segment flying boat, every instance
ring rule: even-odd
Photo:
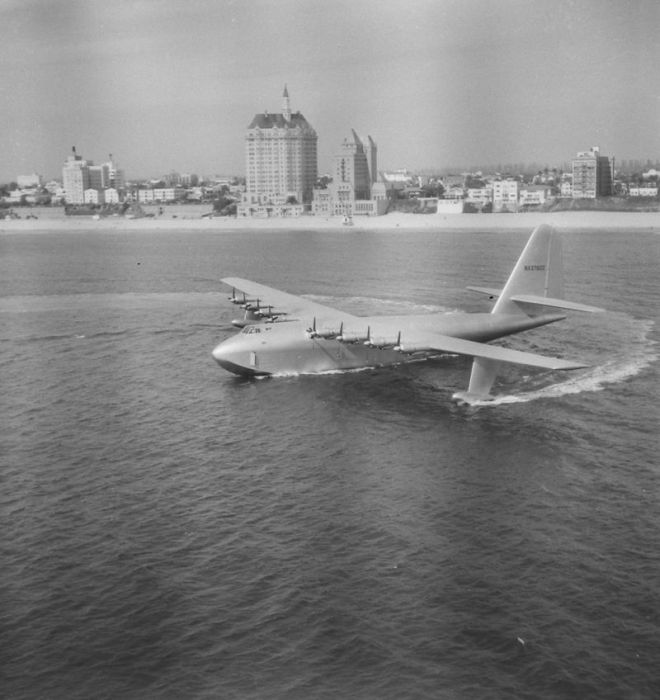
[[[251,376],[311,374],[393,365],[423,360],[443,354],[464,355],[474,359],[467,391],[454,393],[454,399],[464,404],[492,400],[491,390],[502,363],[556,370],[575,370],[588,366],[580,362],[521,351],[490,344],[494,340],[556,322],[567,317],[556,310],[599,312],[604,309],[563,299],[563,271],[561,238],[552,226],[544,224],[535,228],[503,288],[467,287],[473,291],[487,295],[494,303],[490,313],[451,312],[388,316],[358,316],[248,280],[230,277],[221,280],[233,290],[229,300],[243,311],[242,317],[231,322],[242,330],[214,347],[212,356],[222,368],[237,374]]]

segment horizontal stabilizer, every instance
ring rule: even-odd
[[[587,366],[581,363],[509,349],[502,347],[449,336],[434,334],[430,334],[423,340],[419,340],[413,345],[407,347],[405,342],[401,343],[400,348],[401,352],[430,351],[436,351],[469,356],[491,360],[555,370],[569,370],[583,368]]]
[[[603,308],[582,304],[561,299],[528,294],[516,294],[509,298],[514,302],[528,304],[578,311],[589,312],[604,312]]]
[[[511,301],[522,303],[577,311],[590,312],[605,312],[603,308],[583,304],[560,299],[529,294],[517,294],[510,297]],[[487,295],[492,298],[498,298],[501,294],[501,290],[493,288],[468,286],[468,290]]]
[[[471,286],[466,287],[468,290],[476,292],[487,295],[493,298],[499,297],[501,293],[500,289],[481,287]]]

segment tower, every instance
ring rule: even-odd
[[[291,116],[290,101],[288,91],[286,84],[285,83],[283,94],[282,114],[286,122],[290,122]]]
[[[578,152],[576,158],[572,160],[573,183],[573,199],[586,198],[592,199],[602,196],[608,196],[612,194],[612,167],[608,157],[600,155],[599,146],[594,146],[588,151]]]
[[[84,203],[84,191],[90,187],[90,167],[94,164],[90,161],[83,160],[81,156],[77,155],[75,147],[72,147],[72,155],[68,156],[67,160],[63,167],[62,172],[63,187],[65,191],[65,200],[67,204],[80,204]]]
[[[335,157],[334,182],[346,186],[350,192],[353,199],[366,200],[370,198],[371,180],[369,161],[364,146],[356,132],[352,128],[351,135],[342,142],[339,153]]]
[[[317,133],[301,113],[291,111],[288,89],[285,85],[282,97],[282,114],[272,114],[267,111],[255,115],[247,129],[245,138],[246,158],[246,204],[265,205],[280,205],[294,200],[299,204],[309,204],[312,199],[313,186],[317,178]]]

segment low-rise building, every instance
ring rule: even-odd
[[[520,182],[512,178],[504,180],[496,180],[492,183],[493,189],[493,212],[514,212],[518,210]]]
[[[19,189],[42,188],[42,176],[36,173],[33,173],[28,175],[18,175],[16,182]]]
[[[463,200],[465,196],[465,190],[461,184],[453,184],[448,186],[446,190],[444,195],[445,199]]]
[[[104,190],[104,199],[106,204],[118,204],[120,201],[120,195],[119,191],[115,188],[108,188]]]
[[[104,194],[104,190],[99,190],[95,188],[89,188],[84,191],[83,196],[83,203],[97,205],[105,203]]]
[[[154,202],[154,190],[150,188],[148,189],[141,189],[137,190],[137,199],[138,203],[143,204],[149,204]]]
[[[482,206],[493,201],[493,187],[488,184],[483,187],[468,188],[466,194],[465,201],[474,204]]]
[[[439,199],[437,203],[437,214],[441,215],[448,214],[463,214],[464,204],[462,199],[446,199]]]
[[[137,201],[142,204],[163,203],[168,203],[185,199],[186,195],[186,190],[181,187],[168,187],[166,188],[150,188],[137,190]]]
[[[183,187],[175,186],[176,187],[158,188],[154,188],[154,201],[165,203],[184,200],[186,196],[186,191]]]
[[[296,200],[295,193],[287,195],[261,195],[251,192],[246,192],[242,194],[240,205],[237,208],[237,217],[254,217],[258,218],[281,217],[297,217],[303,214],[304,210],[304,205]]]
[[[565,198],[573,198],[573,186],[572,177],[566,178],[561,180],[560,187],[560,197]]]
[[[519,194],[519,206],[538,206],[547,202],[551,197],[552,189],[546,185],[541,184],[537,185],[525,185],[521,186]]]
[[[658,197],[658,184],[649,182],[637,185],[630,185],[628,189],[628,195],[631,197]]]

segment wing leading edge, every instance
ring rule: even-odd
[[[403,352],[437,351],[463,355],[495,361],[517,364],[555,370],[563,370],[580,369],[587,366],[576,362],[506,348],[444,335],[434,334],[429,334],[425,337],[416,337],[414,345],[408,345],[402,342],[399,350]]]
[[[221,282],[249,296],[252,302],[257,300],[262,307],[271,306],[282,311],[286,312],[288,319],[296,318],[307,321],[311,324],[314,318],[328,322],[358,319],[356,317],[333,308],[312,301],[299,296],[284,292],[252,281],[239,278],[223,278]]]

